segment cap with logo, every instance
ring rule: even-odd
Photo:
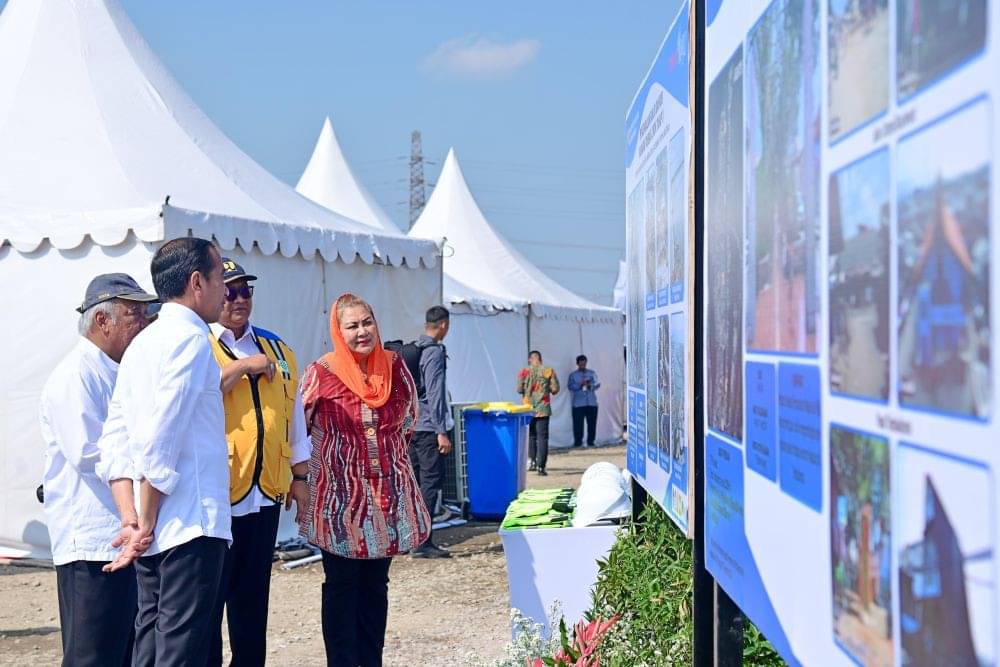
[[[148,303],[158,301],[158,297],[144,291],[132,277],[123,273],[100,274],[92,279],[87,288],[84,301],[76,310],[81,313],[96,305],[112,299],[120,299],[131,301]]]
[[[257,280],[257,276],[247,273],[243,267],[230,258],[222,257],[223,269],[223,279],[224,283],[229,283],[238,280],[243,280],[250,281]]]

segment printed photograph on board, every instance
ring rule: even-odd
[[[953,71],[985,48],[988,20],[988,0],[896,0],[896,44],[897,94],[899,98],[905,98]]]
[[[901,141],[897,150],[898,304],[899,401],[903,406],[985,420],[991,413],[990,248],[990,113],[987,101],[979,101],[947,116]]]
[[[746,337],[748,349],[801,354],[816,354],[819,307],[819,266],[820,90],[819,51],[821,46],[819,6],[817,0],[774,0],[748,36],[746,61],[747,249]]]
[[[892,530],[889,445],[887,439],[834,425],[830,426],[830,522],[834,636],[839,646],[859,664],[868,667],[893,667],[892,619]]]
[[[659,421],[658,417],[660,405],[658,387],[657,318],[648,318],[646,322],[645,342],[646,346],[645,360],[646,366],[646,447],[649,458],[656,461],[659,441]]]
[[[954,667],[979,667],[997,664],[997,647],[995,634],[997,594],[996,547],[989,527],[995,525],[996,498],[990,470],[984,465],[938,453],[902,442],[897,451],[899,474],[897,530],[900,646],[902,666],[947,665]]]
[[[829,330],[829,380],[831,392],[886,402],[889,396],[890,364],[890,163],[888,149],[883,149],[830,175],[828,196],[829,216],[828,246]]]
[[[686,240],[688,209],[685,161],[686,146],[685,131],[682,127],[669,141],[669,261],[669,280],[671,292],[671,303],[682,301],[684,296],[685,262],[687,252]]]
[[[645,237],[645,285],[646,305],[647,309],[655,308],[656,276],[657,270],[657,214],[655,197],[656,189],[656,171],[655,165],[646,172],[645,181],[644,203]]]
[[[669,432],[670,450],[675,465],[686,465],[687,458],[686,423],[684,406],[686,386],[685,379],[685,342],[687,335],[685,317],[683,311],[670,316],[669,335],[670,366],[669,381],[669,400],[670,428]]]
[[[889,100],[889,67],[890,37],[888,0],[828,0],[828,134],[832,143],[885,111]]]
[[[707,401],[706,414],[709,428],[741,441],[743,429],[742,339],[743,196],[743,59],[741,46],[710,85],[708,101],[708,125],[714,129],[707,137],[705,238],[712,241],[706,244],[705,259],[707,270],[705,280],[706,315],[705,332]]]
[[[644,239],[644,216],[642,211],[643,197],[643,184],[641,179],[629,195],[627,205],[628,276],[627,297],[628,348],[627,361],[628,384],[634,388],[644,389],[644,358],[645,296],[643,292],[643,275],[642,271],[644,252],[642,243]]]
[[[655,192],[656,258],[656,272],[657,306],[667,305],[666,297],[669,289],[671,271],[669,253],[668,232],[667,228],[668,222],[668,155],[667,146],[660,150],[655,161]]]
[[[658,319],[659,345],[658,366],[658,394],[664,404],[672,406],[671,385],[671,373],[673,348],[671,336],[670,315],[661,315]],[[671,410],[664,407],[659,414],[659,433],[663,434],[659,442],[659,462],[662,469],[669,473],[671,469],[671,460],[670,451],[672,432],[672,419],[676,418]]]

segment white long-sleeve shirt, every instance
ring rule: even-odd
[[[291,449],[290,465],[295,465],[311,458],[311,442],[306,429],[301,394],[301,386],[296,393],[289,436]],[[220,324],[216,323],[209,326],[212,332],[239,360],[260,353],[250,322],[243,335],[237,341],[233,332]],[[238,517],[258,512],[263,507],[274,505],[273,501],[264,496],[259,487],[253,486],[249,494],[242,500],[231,508],[232,517]]]
[[[120,522],[110,489],[94,472],[99,455],[97,447],[118,373],[118,365],[87,338],[81,338],[48,378],[40,398],[40,431],[46,446],[43,483],[46,515],[54,564],[58,566],[77,561],[112,561],[117,554],[111,543],[118,533]]]
[[[211,348],[209,327],[191,310],[177,303],[165,303],[157,320],[136,336],[123,357],[99,447],[102,455],[97,474],[106,481],[123,478],[145,479],[162,494],[153,543],[145,555],[154,555],[202,536],[231,540],[228,457],[219,370]],[[136,507],[142,512],[136,484]]]

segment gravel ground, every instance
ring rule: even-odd
[[[445,560],[423,560],[401,557],[394,560],[390,573],[390,608],[385,649],[385,665],[398,667],[461,665],[463,657],[471,652],[486,660],[498,657],[509,639],[508,596],[505,563],[495,523],[474,523],[436,533],[436,541],[450,549],[455,557]],[[0,565],[0,665],[58,665],[61,655],[54,572],[49,568]],[[325,665],[319,615],[322,568],[318,563],[289,571],[273,569],[269,627],[269,665]],[[529,473],[528,486],[535,488],[576,486],[583,471],[595,461],[606,460],[624,466],[624,446],[554,452],[548,465],[548,478]]]

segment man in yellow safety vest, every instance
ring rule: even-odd
[[[222,610],[225,605],[234,665],[265,665],[266,633],[271,566],[282,502],[289,509],[293,498],[300,514],[309,500],[306,482],[311,445],[307,435],[298,381],[298,368],[294,353],[278,335],[250,324],[256,276],[247,273],[242,266],[229,258],[222,258],[227,298],[217,324],[211,324],[213,352],[221,368],[226,430],[229,453],[233,543],[227,555],[220,594],[217,628],[208,664],[219,665],[222,660],[221,626]]]

